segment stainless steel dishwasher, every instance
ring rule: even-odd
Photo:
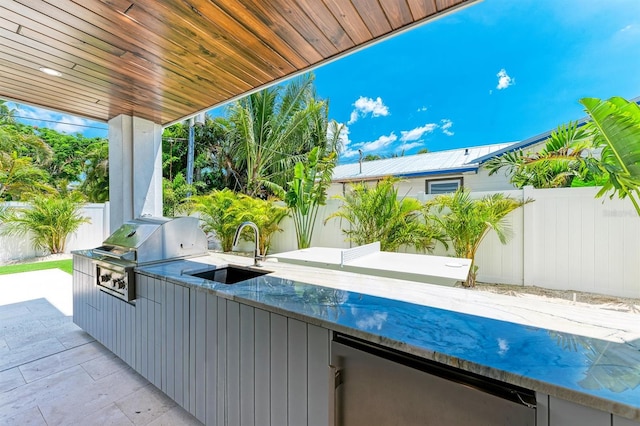
[[[534,426],[536,422],[535,395],[532,391],[486,378],[347,336],[336,334],[331,344],[331,366],[332,382],[330,400],[331,419],[336,426],[360,426],[369,425],[384,426],[441,425],[453,426],[462,425],[485,426]]]

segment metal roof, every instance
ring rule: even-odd
[[[404,178],[442,174],[460,173],[470,171],[476,171],[481,164],[478,160],[499,152],[515,144],[514,142],[505,143],[455,149],[393,158],[362,162],[362,169],[360,173],[360,163],[351,163],[337,166],[334,171],[332,181],[337,182],[365,180],[372,180],[390,175]]]

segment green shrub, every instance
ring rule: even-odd
[[[78,196],[63,196],[57,194],[49,196],[37,196],[32,199],[29,207],[7,209],[3,211],[0,220],[5,223],[1,233],[9,235],[17,235],[22,236],[30,234],[33,246],[37,249],[47,249],[51,254],[64,253],[67,237],[74,232],[84,223],[88,223],[89,219],[80,215],[79,211],[83,203]]]

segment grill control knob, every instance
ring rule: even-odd
[[[125,287],[125,280],[121,278],[118,278],[113,281],[114,288],[120,289],[124,289]]]
[[[109,274],[104,274],[100,276],[100,281],[104,283],[105,282],[109,281],[111,279],[111,275]]]

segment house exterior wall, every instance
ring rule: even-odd
[[[482,167],[476,172],[469,172],[460,174],[442,175],[434,175],[424,176],[406,179],[402,179],[397,186],[399,195],[406,196],[417,197],[426,192],[426,182],[429,180],[462,178],[464,186],[473,192],[482,191],[506,191],[516,189],[509,181],[509,178],[502,171],[490,176],[486,168]],[[353,183],[332,183],[328,190],[328,196],[343,195],[343,190],[349,191],[349,187]],[[377,180],[370,180],[369,183],[374,185]]]

